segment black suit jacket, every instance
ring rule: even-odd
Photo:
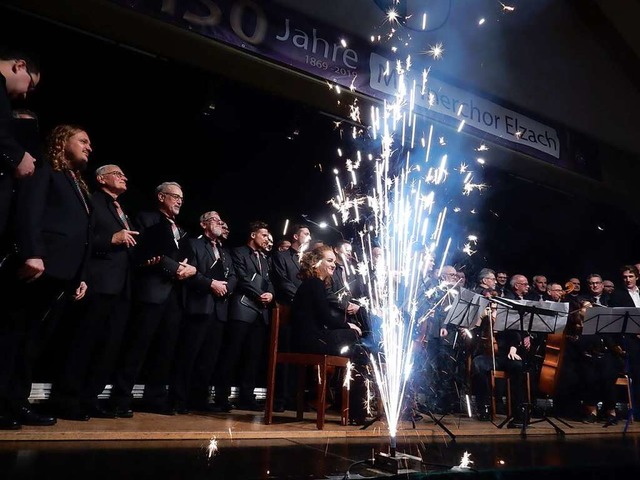
[[[185,310],[186,314],[207,314],[216,313],[216,318],[221,321],[226,321],[228,316],[229,299],[236,287],[237,279],[232,259],[228,251],[218,246],[220,258],[216,260],[210,240],[204,235],[200,237],[188,239],[187,243],[188,263],[196,267],[198,273],[185,281],[185,286],[183,294]],[[219,297],[213,294],[210,287],[212,280],[227,281],[227,296]]]
[[[253,250],[247,245],[243,245],[232,250],[232,258],[238,280],[236,289],[231,298],[229,316],[232,320],[236,320],[251,323],[261,320],[267,325],[269,322],[269,308],[261,308],[259,312],[246,305],[242,298],[244,295],[257,304],[261,303],[256,299],[263,293],[268,292],[274,295],[275,293],[273,285],[270,278],[269,263],[264,256],[260,254],[260,265]],[[259,282],[255,281],[256,278],[260,280]]]
[[[626,288],[620,289],[615,289],[612,293],[609,300],[608,307],[635,307],[635,304],[631,296]]]
[[[44,260],[46,275],[63,280],[85,280],[85,270],[90,253],[90,214],[87,210],[87,206],[91,209],[90,200],[85,204],[82,199],[82,194],[68,171],[54,171],[49,163],[43,163],[32,176],[23,180],[17,197],[16,240],[16,252],[20,265],[28,258],[39,257]]]
[[[131,273],[133,258],[133,249],[123,245],[112,245],[111,240],[113,235],[126,227],[120,218],[114,206],[114,199],[108,194],[102,190],[95,191],[91,198],[93,209],[92,242],[92,252],[88,268],[89,272],[88,279],[89,287],[93,292],[105,294],[118,294],[124,290],[128,299],[130,294],[131,282]]]
[[[13,117],[11,103],[6,87],[6,81],[4,76],[0,73],[0,172],[13,175],[13,171],[18,165],[24,156],[25,150],[17,141],[15,137]]]
[[[276,301],[283,304],[291,304],[298,288],[302,281],[297,277],[300,270],[300,264],[298,258],[298,252],[292,248],[289,249],[281,252],[277,252],[272,258],[273,272],[273,281],[276,294]]]
[[[135,222],[140,233],[138,243],[135,250],[134,261],[136,266],[134,277],[134,298],[139,301],[147,303],[158,304],[164,303],[171,293],[173,288],[179,288],[179,282],[175,277],[180,262],[188,256],[184,247],[184,232],[180,229],[182,239],[176,246],[170,220],[158,210],[154,212],[140,212]],[[160,262],[151,266],[144,265],[144,262],[155,257],[161,257]]]

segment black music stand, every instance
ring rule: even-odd
[[[498,309],[494,329],[498,331],[515,330],[523,334],[528,334],[532,332],[543,333],[553,333],[564,330],[568,316],[568,304],[563,302],[516,300],[507,299],[502,297],[496,297],[491,300],[498,305]],[[526,401],[521,405],[524,415],[521,430],[521,437],[525,439],[527,426],[545,421],[553,427],[557,435],[564,436],[566,432],[545,415],[541,419],[532,421],[529,417],[529,405]],[[514,418],[513,413],[496,427],[502,428]],[[524,394],[521,398],[527,398]]]
[[[586,310],[585,317],[583,323],[582,334],[640,334],[640,308],[634,307],[604,307],[594,306]],[[630,404],[623,433],[626,433],[633,413]]]

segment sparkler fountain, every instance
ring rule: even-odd
[[[452,223],[461,222],[458,215],[461,209],[454,203],[486,186],[481,183],[474,183],[474,173],[463,163],[455,169],[459,175],[450,174],[450,161],[444,136],[436,136],[433,123],[426,128],[416,143],[416,131],[420,132],[419,117],[413,110],[417,102],[429,103],[433,101],[426,87],[429,73],[426,68],[422,73],[422,87],[413,82],[410,88],[405,78],[412,66],[411,57],[407,56],[405,61],[396,61],[394,73],[389,64],[385,75],[395,74],[398,84],[394,102],[384,102],[383,107],[372,107],[366,134],[375,151],[366,155],[358,149],[356,161],[346,160],[350,183],[345,187],[336,173],[337,195],[328,202],[338,211],[343,223],[358,224],[362,261],[358,269],[368,287],[368,298],[359,300],[368,307],[372,318],[379,322],[379,349],[369,357],[389,430],[390,444],[389,457],[396,457],[398,428],[407,395],[408,382],[413,372],[415,331],[433,309],[435,284],[428,278],[436,262],[439,270],[451,260],[455,249],[470,255],[474,253],[475,236],[462,246],[450,235]],[[361,191],[355,172],[364,165],[371,165],[371,184],[366,194]],[[374,274],[370,268],[373,246],[381,246],[383,259],[377,262]],[[443,54],[443,46],[439,44],[426,53],[437,59]],[[351,108],[351,120],[361,123],[359,107],[354,104]],[[461,187],[455,194],[452,178],[457,178]],[[352,136],[355,140],[362,134],[353,126]],[[461,132],[464,125],[463,119],[456,132]],[[483,145],[476,150],[487,149]]]

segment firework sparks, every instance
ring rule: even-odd
[[[472,456],[466,451],[465,451],[462,457],[461,461],[459,465],[460,468],[466,468],[466,469],[470,468],[470,465],[474,463],[470,458]]]
[[[503,11],[508,12],[512,12],[516,9],[514,8],[516,7],[507,5],[501,2],[497,2],[501,5]]]
[[[217,440],[214,436],[210,441],[207,447],[207,456],[209,459],[218,454],[218,444]]]
[[[438,60],[442,58],[444,52],[444,48],[442,43],[439,42],[434,45],[430,45],[429,47],[430,47],[425,53],[428,55],[432,56],[434,60]]]

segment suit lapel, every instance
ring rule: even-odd
[[[83,195],[78,184],[77,184],[72,175],[69,171],[65,170],[64,175],[66,179],[69,183],[82,207],[88,215],[90,214],[88,201]]]

